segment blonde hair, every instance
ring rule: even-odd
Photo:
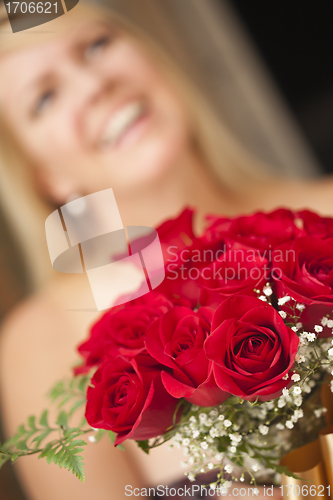
[[[258,159],[254,157],[238,143],[223,122],[205,92],[205,83],[198,71],[195,59],[186,53],[178,33],[173,29],[172,24],[167,22],[155,0],[112,0],[112,10],[81,3],[66,15],[47,24],[9,36],[10,29],[8,21],[4,22],[6,13],[0,9],[0,53],[41,41],[41,33],[46,38],[54,36],[50,29],[56,29],[56,33],[59,37],[59,31],[68,29],[78,16],[100,17],[107,18],[125,31],[151,54],[177,90],[189,113],[196,150],[204,162],[230,191],[238,191],[243,187],[261,180],[266,174]],[[20,166],[27,161],[15,140],[11,135],[0,112],[0,161],[6,166],[10,165],[11,172],[0,167],[1,185],[5,191],[2,195],[5,210],[13,222],[23,246],[34,282],[38,284],[44,279],[46,268],[51,269],[47,254],[43,230],[44,226],[40,219],[41,213],[45,219],[45,212],[38,203],[27,178],[21,183]],[[31,234],[41,234],[39,241],[32,241]],[[36,248],[44,248],[44,257],[37,255]],[[26,225],[22,219],[22,214],[31,221]],[[37,224],[36,213],[40,218]]]

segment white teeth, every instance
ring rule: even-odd
[[[106,126],[102,139],[102,144],[107,144],[111,145],[115,144],[118,140],[137,119],[143,114],[144,110],[144,105],[140,102],[133,102],[124,106],[111,117]]]

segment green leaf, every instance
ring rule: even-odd
[[[82,392],[85,392],[85,390],[87,383],[90,381],[90,377],[85,376],[83,377],[82,377],[78,385],[78,390]]]
[[[20,453],[18,452],[16,453],[14,453],[11,457],[11,461],[14,462],[20,455]]]
[[[39,421],[39,425],[41,425],[43,427],[49,428],[48,419],[48,410],[45,410],[42,414],[40,419]]]
[[[68,417],[66,413],[67,412],[62,411],[59,415],[57,420],[56,423],[61,427],[67,428],[68,424]]]
[[[117,436],[117,434],[111,431],[108,431],[108,434],[112,444],[114,444],[115,440]]]
[[[51,391],[49,395],[52,401],[54,401],[61,395],[65,393],[65,391],[64,382],[62,381],[60,382],[58,382]]]
[[[49,451],[51,450],[54,445],[54,443],[48,443],[38,457],[40,459],[46,457]]]
[[[55,454],[57,450],[57,447],[53,447],[55,448],[52,448],[47,452],[46,457],[45,457],[48,464],[51,464],[53,460]]]
[[[0,470],[1,468],[10,458],[10,457],[11,456],[7,455],[0,453]]]
[[[72,396],[67,396],[59,403],[58,408],[59,408],[63,407],[67,402],[71,400]]]
[[[21,440],[16,443],[16,448],[19,450],[28,450],[28,446],[27,445],[26,440]]]
[[[83,457],[77,454],[77,448],[69,449],[68,447],[64,447],[59,454],[60,459],[57,465],[61,468],[64,467],[70,471],[74,474],[84,483],[85,477],[83,465]]]
[[[136,441],[139,447],[140,448],[147,454],[149,454],[149,441],[147,440],[143,440],[145,441]]]
[[[84,405],[86,401],[84,400],[78,400],[80,401],[76,401],[74,405],[71,408],[69,412],[69,416],[72,416],[75,411],[79,408]]]
[[[305,480],[296,474],[292,473],[288,468],[289,467],[277,465],[274,464],[274,468],[277,473],[282,474],[284,474],[283,473],[289,477],[291,477],[300,480]]]
[[[31,429],[36,432],[37,430],[35,423],[35,416],[30,416],[28,419],[28,424],[30,428]]]
[[[100,441],[105,434],[106,431],[103,429],[98,429],[98,430],[95,436],[96,438],[96,442]]]
[[[35,437],[32,441],[33,444],[35,441],[36,445],[35,448],[38,449],[40,447],[41,443],[45,438],[49,436],[49,434],[53,431],[49,430],[46,430],[46,431]]]

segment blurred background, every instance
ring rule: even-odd
[[[333,3],[328,1],[319,3],[278,0],[263,1],[243,0],[163,0],[163,8],[184,40],[192,57],[200,59],[203,67],[209,76],[210,91],[219,97],[219,101],[229,126],[235,134],[250,150],[267,163],[268,167],[287,176],[314,176],[333,172],[333,66],[331,62],[331,48],[333,44]],[[11,309],[31,291],[32,285],[15,236],[8,223],[0,201],[0,322]],[[24,500],[23,496],[10,463],[0,471],[0,498],[6,500]]]

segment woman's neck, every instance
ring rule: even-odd
[[[196,209],[197,213],[196,225],[199,231],[202,225],[202,217],[208,213],[221,213],[230,214],[235,213],[235,197],[223,187],[222,183],[211,174],[208,167],[202,164],[194,154],[187,154],[178,165],[173,167],[163,179],[159,179],[158,183],[125,198],[120,197],[115,193],[124,225],[139,225],[156,226],[166,219],[177,215],[184,207],[189,206]]]

